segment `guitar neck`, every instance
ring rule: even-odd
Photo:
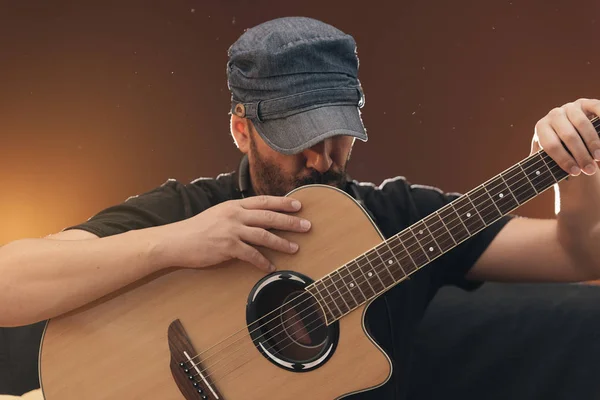
[[[334,322],[366,302],[376,297],[402,281],[432,261],[444,254],[514,210],[569,176],[543,149],[521,161],[395,235],[312,284],[307,289],[322,305],[328,324]],[[596,117],[590,121],[600,136],[600,119]]]

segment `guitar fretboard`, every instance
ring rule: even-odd
[[[312,284],[306,288],[323,307],[328,324],[334,322],[358,307],[406,279],[412,274],[429,263],[492,224],[515,209],[569,176],[545,151],[540,150],[501,173],[434,212]],[[600,135],[600,119],[596,117],[590,121]]]

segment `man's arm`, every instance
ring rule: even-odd
[[[42,239],[22,239],[7,244],[0,248],[0,326],[16,326],[29,324],[56,316],[85,304],[161,268],[160,258],[155,255],[156,241],[154,229],[150,228],[98,239],[94,234],[80,230],[65,231]]]
[[[310,223],[288,213],[298,212],[302,204],[289,197],[256,196],[240,200],[228,201],[210,208],[191,218],[163,225],[133,230],[101,238],[83,231],[67,231],[41,239],[25,239],[14,241],[0,248],[0,326],[16,326],[29,324],[63,314],[161,269],[170,267],[203,268],[234,258],[246,261],[265,271],[270,270],[271,263],[255,246],[292,254],[299,250],[297,245],[269,231],[273,229],[306,233],[310,228]]]
[[[597,260],[591,264],[583,254],[571,249],[559,239],[558,222],[554,219],[544,220],[540,219],[514,218],[500,231],[470,270],[466,276],[469,279],[484,281],[513,282],[577,282],[598,279],[600,274]]]
[[[503,228],[468,273],[466,277],[481,280],[508,281],[586,281],[600,278],[600,176],[596,162],[600,160],[600,140],[594,127],[589,120],[589,115],[600,115],[600,100],[581,99],[554,109],[538,122],[532,143],[531,154],[542,148],[565,170],[574,176],[555,185],[555,207],[556,219],[547,220],[523,219],[514,219]]]
[[[538,219],[516,218],[510,221],[496,236],[467,275],[471,279],[497,281],[526,281],[531,282],[562,281],[566,282],[594,280],[600,278],[600,206],[600,172],[589,176],[581,175],[562,182],[555,187],[556,219],[542,220]]]

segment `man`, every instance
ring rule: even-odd
[[[430,187],[413,185],[403,179],[387,180],[380,188],[348,180],[345,171],[355,139],[368,140],[358,110],[365,103],[357,75],[358,63],[353,38],[329,25],[307,18],[284,18],[267,22],[245,32],[230,48],[227,75],[232,97],[231,133],[243,156],[239,171],[185,184],[170,180],[155,189],[100,212],[86,222],[43,239],[29,239],[12,242],[0,249],[0,327],[26,324],[60,315],[155,271],[172,266],[204,268],[236,257],[268,272],[277,268],[253,246],[260,245],[293,255],[299,247],[269,232],[270,228],[300,232],[310,231],[310,223],[292,215],[302,205],[282,195],[304,184],[323,183],[339,187],[362,203],[387,238],[458,197]],[[432,297],[441,286],[451,284],[474,290],[483,280],[510,281],[583,281],[600,277],[599,223],[600,175],[595,173],[600,155],[600,141],[589,118],[600,113],[600,100],[581,99],[552,110],[536,124],[531,151],[543,148],[561,167],[577,178],[562,182],[556,192],[561,204],[556,219],[538,220],[506,216],[435,261],[373,302],[366,316],[366,324],[378,342],[394,360],[394,375],[385,386],[354,398],[404,398],[410,363],[410,338]]]

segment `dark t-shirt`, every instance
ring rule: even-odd
[[[451,250],[411,276],[410,280],[404,281],[377,298],[367,309],[365,325],[374,338],[393,360],[393,376],[384,386],[366,393],[354,395],[350,399],[406,399],[407,382],[410,378],[411,354],[411,343],[414,332],[429,303],[439,288],[445,285],[455,285],[471,291],[482,283],[465,280],[465,274],[483,252],[495,236],[512,216],[505,216],[473,237]],[[146,193],[131,197],[121,204],[103,210],[84,223],[66,229],[82,229],[103,237],[122,233],[126,231],[167,224],[189,218],[216,204],[229,200],[242,198],[238,179],[239,171],[220,175],[214,179],[197,179],[187,185],[171,179],[162,185]],[[444,193],[436,188],[412,184],[403,178],[387,179],[380,187],[349,180],[344,190],[357,200],[369,213],[384,236],[388,238],[414,223],[458,197],[458,194]]]

